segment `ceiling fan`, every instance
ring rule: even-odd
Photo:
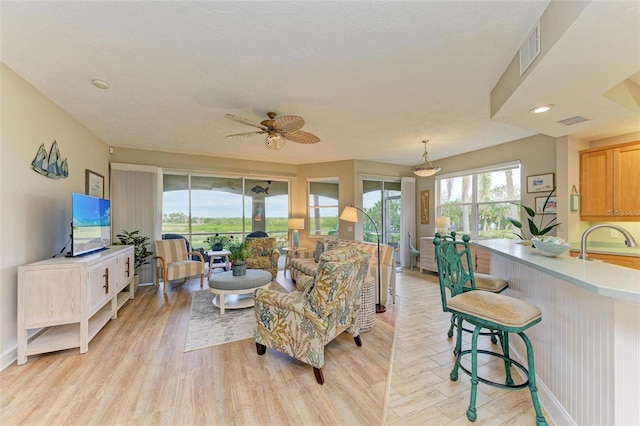
[[[283,116],[276,118],[277,114],[273,112],[267,112],[269,120],[264,120],[259,124],[238,116],[230,114],[224,114],[228,119],[261,129],[258,131],[228,135],[227,138],[232,138],[249,137],[258,134],[267,134],[266,143],[267,147],[273,150],[279,150],[283,148],[286,140],[304,144],[312,144],[317,143],[321,140],[316,136],[310,133],[300,130],[305,123],[304,118],[297,116]]]

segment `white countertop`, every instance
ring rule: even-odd
[[[518,244],[517,240],[499,239],[491,239],[471,242],[476,246],[484,248],[492,252],[578,286],[588,291],[612,298],[640,303],[640,270],[632,269],[598,261],[586,261],[571,257],[566,253],[554,258],[541,255],[534,248]]]

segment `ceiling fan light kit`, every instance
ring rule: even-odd
[[[421,141],[424,145],[424,153],[422,157],[420,162],[412,169],[412,173],[416,176],[422,177],[426,177],[431,176],[439,172],[441,169],[440,167],[436,167],[432,164],[430,160],[426,149],[426,145],[428,140]]]
[[[259,131],[228,135],[228,138],[248,137],[258,134],[267,134],[265,141],[267,148],[274,150],[279,150],[284,147],[286,140],[304,144],[313,144],[321,141],[318,137],[310,133],[299,130],[305,125],[304,118],[297,116],[283,116],[276,118],[277,114],[274,112],[267,112],[269,120],[264,120],[259,124],[238,116],[230,114],[225,115],[228,119],[260,129]]]

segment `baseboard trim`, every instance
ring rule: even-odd
[[[17,345],[14,346],[3,353],[0,360],[0,371],[2,371],[17,361]]]

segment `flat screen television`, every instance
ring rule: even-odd
[[[72,193],[72,219],[71,252],[71,256],[79,256],[105,249],[111,244],[110,201],[108,200],[82,194]]]

